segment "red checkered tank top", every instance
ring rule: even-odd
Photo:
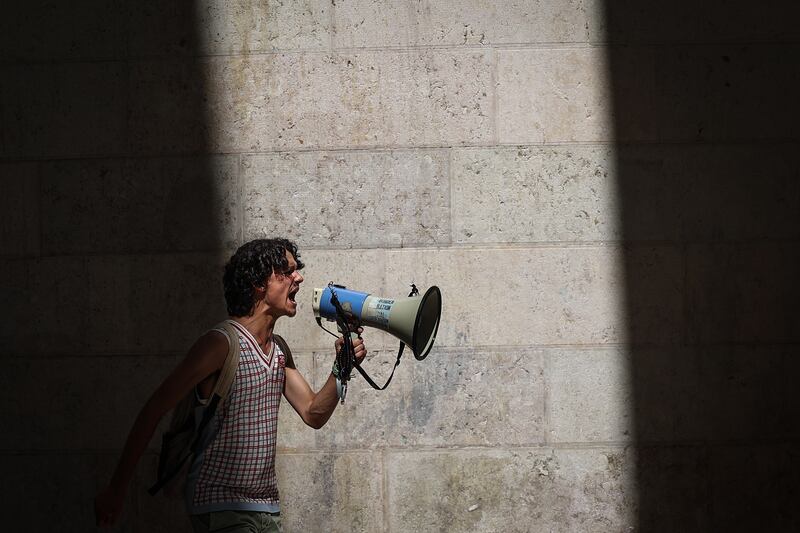
[[[210,441],[202,453],[196,457],[187,483],[187,499],[190,515],[223,510],[245,510],[275,512],[279,511],[279,497],[275,471],[275,456],[278,414],[285,376],[285,356],[273,340],[270,354],[265,354],[251,334],[237,322],[228,320],[237,330],[241,349],[239,365],[229,396],[216,414],[207,437]]]

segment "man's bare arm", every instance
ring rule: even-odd
[[[220,332],[209,332],[195,343],[184,358],[149,398],[139,413],[128,436],[118,463],[108,487],[98,495],[95,501],[96,522],[100,526],[110,526],[117,520],[121,512],[125,496],[139,460],[146,449],[162,417],[169,411],[202,380],[220,370],[228,353],[228,341]]]
[[[287,357],[285,373],[284,395],[295,410],[301,417],[306,424],[315,429],[321,428],[328,421],[336,407],[338,400],[336,378],[330,373],[322,388],[315,394],[301,373],[297,370],[291,357]],[[359,365],[366,355],[366,349],[363,340],[359,338],[353,341],[356,358]],[[341,349],[342,342],[341,337],[336,343],[336,350]]]

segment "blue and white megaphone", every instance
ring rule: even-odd
[[[423,295],[395,298],[385,298],[332,285],[325,288],[314,288],[313,309],[316,317],[334,321],[338,317],[332,298],[334,294],[343,309],[354,323],[372,327],[385,331],[397,338],[412,350],[416,359],[421,360],[427,356],[434,343],[440,320],[442,303],[440,289],[435,286],[430,287]]]

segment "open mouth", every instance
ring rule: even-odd
[[[299,291],[299,287],[294,289],[293,289],[289,292],[288,297],[289,301],[296,304],[296,295]]]

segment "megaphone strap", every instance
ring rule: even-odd
[[[391,373],[388,379],[385,384],[381,387],[377,385],[363,369],[362,369],[360,365],[356,365],[355,367],[369,385],[373,388],[377,390],[384,390],[387,388],[393,377],[395,370],[400,363],[402,354],[405,347],[405,343],[400,343],[397,358]]]

